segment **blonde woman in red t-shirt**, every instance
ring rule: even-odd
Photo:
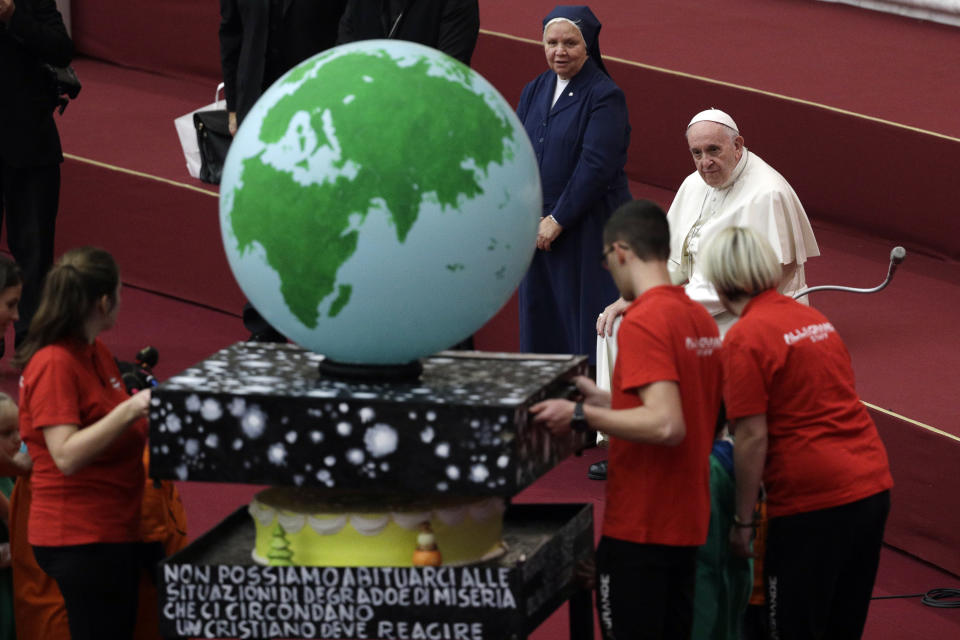
[[[68,251],[49,272],[28,336],[15,355],[14,364],[24,368],[21,380],[20,430],[33,461],[32,490],[28,534],[38,565],[56,581],[63,595],[72,640],[132,638],[136,614],[139,571],[141,504],[144,481],[142,457],[146,437],[149,390],[128,397],[115,361],[97,335],[115,325],[120,302],[120,284],[118,268],[109,252],[87,247]]]
[[[749,556],[753,513],[762,479],[766,490],[769,524],[764,562],[768,613],[772,636],[785,640],[796,638],[859,638],[862,634],[877,568],[892,483],[886,452],[873,422],[856,392],[850,356],[832,324],[818,311],[776,292],[781,275],[779,262],[768,243],[750,228],[732,227],[721,231],[704,250],[703,269],[725,307],[740,318],[725,335],[722,354],[726,411],[735,428],[736,518],[729,537],[736,552]]]

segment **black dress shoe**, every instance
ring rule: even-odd
[[[592,480],[606,480],[607,476],[607,469],[608,461],[604,460],[591,464],[588,470],[587,477]]]

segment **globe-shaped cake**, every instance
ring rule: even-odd
[[[403,41],[373,40],[336,47],[299,64],[268,89],[246,117],[231,146],[221,178],[220,217],[224,245],[233,273],[250,301],[272,325],[298,344],[340,362],[364,364],[404,363],[449,347],[475,332],[508,300],[531,261],[541,209],[540,173],[528,138],[509,105],[486,80],[459,62],[434,49]]]

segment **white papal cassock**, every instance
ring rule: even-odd
[[[806,288],[804,265],[808,258],[819,256],[820,252],[810,224],[799,198],[784,177],[759,157],[744,147],[741,159],[725,185],[715,188],[705,183],[698,172],[691,173],[681,185],[667,214],[670,227],[671,249],[668,265],[675,283],[688,280],[685,289],[687,295],[705,306],[717,322],[722,337],[736,320],[736,316],[724,310],[713,287],[702,274],[698,258],[699,251],[713,236],[726,227],[735,226],[751,227],[769,241],[784,268],[787,283],[782,291],[787,296]],[[597,384],[608,390],[617,351],[618,317],[613,337],[599,336],[597,343]]]
[[[804,262],[820,254],[811,226],[799,198],[786,180],[761,158],[744,147],[742,157],[725,185],[715,188],[705,183],[697,171],[688,176],[681,185],[667,214],[670,227],[671,249],[668,266],[672,274],[683,273],[688,280],[685,289],[688,296],[704,305],[717,321],[722,335],[737,318],[724,310],[713,287],[703,275],[698,258],[699,252],[713,236],[723,229],[732,226],[750,227],[769,241],[784,268],[787,284],[782,291],[787,296],[805,288]],[[674,276],[674,281],[683,280]]]

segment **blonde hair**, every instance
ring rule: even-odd
[[[779,285],[782,275],[782,270],[780,262],[768,241],[751,228],[745,227],[729,227],[720,231],[707,244],[700,255],[700,264],[705,276],[713,285],[719,293],[729,300],[735,301],[745,297],[753,297],[764,291],[775,288]]]

